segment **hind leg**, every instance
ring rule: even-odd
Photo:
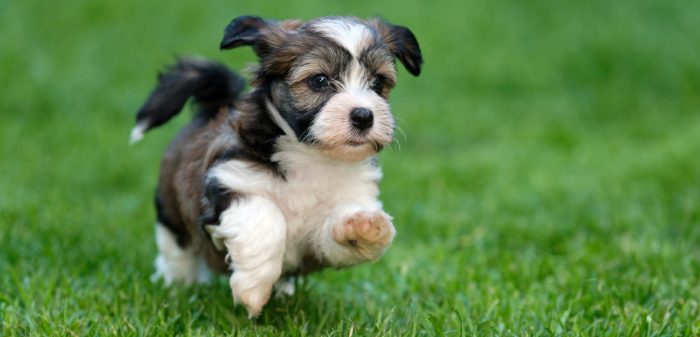
[[[288,277],[286,278],[281,278],[275,283],[273,287],[275,294],[275,299],[282,299],[289,296],[293,296],[295,292],[295,277]]]
[[[192,245],[182,248],[177,242],[176,236],[167,228],[158,222],[156,225],[156,241],[159,253],[155,261],[156,272],[151,277],[151,281],[155,282],[162,277],[166,286],[170,285],[174,282],[181,282],[187,285],[195,283],[208,283],[210,274],[205,261],[200,257],[195,254]]]

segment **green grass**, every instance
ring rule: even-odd
[[[257,1],[76,1],[0,0],[0,336],[49,335],[119,335],[420,336],[517,335],[540,336],[697,336],[700,331],[700,2],[678,0],[466,1],[315,1],[264,3]],[[242,14],[305,19],[331,14],[369,16],[378,14],[414,30],[426,61],[422,76],[414,78],[401,68],[391,105],[407,138],[380,156],[385,172],[381,196],[399,231],[394,244],[380,263],[342,271],[327,270],[306,279],[291,300],[270,302],[258,321],[249,321],[243,308],[234,307],[225,277],[209,287],[165,289],[148,281],[155,253],[152,198],[161,150],[188,118],[185,114],[133,147],[126,146],[133,116],[155,82],[155,73],[176,54],[192,54],[222,60],[236,69],[253,60],[251,50],[217,51],[222,29],[233,18]]]

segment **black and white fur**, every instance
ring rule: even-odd
[[[377,184],[382,176],[375,155],[394,140],[395,123],[388,102],[389,92],[396,82],[395,57],[416,77],[420,72],[423,60],[414,35],[405,27],[392,25],[378,19],[365,20],[343,17],[325,17],[303,23],[296,20],[277,22],[250,16],[236,18],[226,29],[221,49],[251,46],[260,58],[250,93],[239,98],[242,81],[222,65],[202,60],[181,60],[160,77],[160,83],[137,114],[137,125],[132,132],[132,141],[140,140],[144,132],[166,122],[181,110],[186,101],[193,96],[199,110],[193,121],[178,134],[164,154],[156,197],[157,214],[156,239],[160,253],[156,260],[156,279],[162,277],[167,282],[206,282],[211,271],[231,273],[230,282],[235,302],[244,304],[252,318],[259,314],[274,288],[283,293],[292,293],[289,278],[326,267],[342,268],[379,260],[396,234],[391,217],[382,211]]]

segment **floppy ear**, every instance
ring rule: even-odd
[[[413,33],[407,28],[403,26],[393,25],[378,18],[368,20],[368,24],[377,31],[388,45],[393,53],[412,75],[417,76],[420,74],[423,61],[419,45]]]
[[[224,37],[220,45],[220,49],[231,49],[242,46],[252,46],[257,55],[261,57],[287,42],[287,34],[298,28],[303,23],[299,20],[288,20],[280,22],[274,21],[268,21],[256,16],[241,16],[233,20],[224,30]]]
[[[253,46],[261,39],[261,30],[268,24],[262,18],[255,16],[242,16],[234,19],[224,30],[224,37],[220,45],[220,49],[231,49],[242,46]]]

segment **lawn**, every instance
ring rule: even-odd
[[[700,336],[700,2],[679,0],[465,1],[275,1],[78,1],[0,0],[0,336],[58,335],[183,336],[213,335],[250,336],[458,336],[481,335],[504,336]],[[294,298],[269,302],[259,320],[249,321],[243,308],[233,306],[227,279],[219,278],[210,286],[165,288],[149,281],[155,255],[153,195],[160,155],[170,139],[190,118],[185,113],[132,147],[127,144],[135,113],[155,82],[155,74],[176,55],[199,55],[222,61],[237,69],[254,60],[251,50],[218,51],[222,30],[234,16],[253,13],[267,18],[312,18],[325,15],[381,16],[411,28],[421,44],[426,66],[416,79],[402,68],[390,102],[406,137],[379,156],[385,172],[381,197],[399,232],[392,247],[380,262],[343,271],[327,270],[299,282]]]

